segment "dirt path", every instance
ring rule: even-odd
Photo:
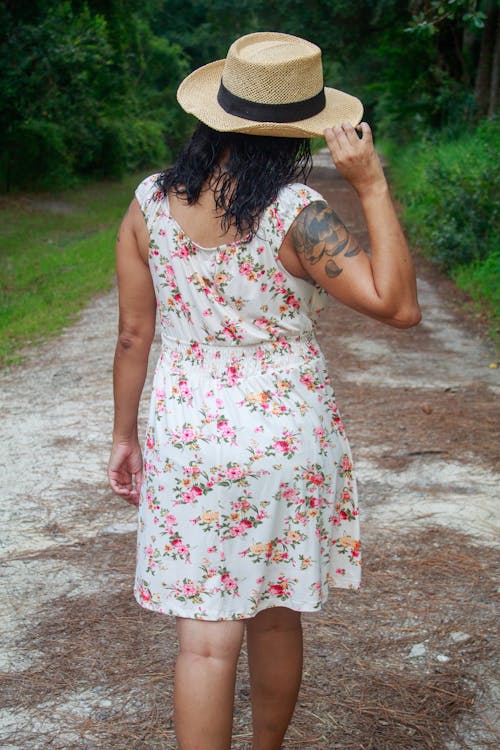
[[[360,479],[365,557],[363,589],[359,592],[333,592],[323,613],[305,617],[307,660],[303,687],[294,722],[284,747],[346,750],[493,749],[496,745],[494,720],[495,690],[494,528],[497,491],[499,371],[488,367],[494,356],[470,329],[452,285],[421,263],[419,283],[424,319],[419,328],[402,333],[373,322],[332,303],[323,317],[320,335],[351,439]],[[105,475],[111,416],[111,368],[116,322],[115,293],[97,299],[64,335],[33,353],[25,367],[1,376],[0,462],[2,469],[1,541],[3,606],[0,612],[0,633],[3,649],[0,739],[4,750],[99,748],[104,750],[175,749],[171,720],[171,681],[176,639],[172,620],[140,610],[131,599],[135,514],[107,490]],[[354,232],[364,235],[362,223],[350,190],[319,158],[312,184],[323,192]],[[243,659],[238,680],[234,750],[249,749],[248,684]]]

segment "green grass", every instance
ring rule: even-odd
[[[19,363],[27,346],[34,345],[58,333],[73,320],[91,296],[111,288],[114,277],[114,243],[119,223],[143,174],[131,176],[120,182],[90,183],[78,189],[56,193],[19,194],[0,198],[1,227],[0,234],[0,365]]]
[[[403,210],[403,221],[411,242],[451,277],[459,288],[471,296],[471,308],[488,321],[490,335],[500,351],[500,248],[498,239],[500,228],[500,182],[495,160],[500,146],[500,130],[496,121],[486,121],[474,132],[465,134],[457,140],[444,136],[398,148],[393,144],[385,144],[393,185]]]
[[[487,315],[489,323],[489,332],[500,354],[500,250],[496,250],[483,261],[478,261],[468,266],[461,266],[452,271],[452,277],[458,287],[470,295],[475,309],[479,312]]]

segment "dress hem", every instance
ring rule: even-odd
[[[270,608],[281,607],[285,607],[297,612],[320,612],[323,606],[327,601],[329,593],[329,589],[325,590],[325,595],[315,603],[307,602],[297,602],[293,600],[284,600],[279,599],[267,600],[248,614],[233,613],[220,616],[209,616],[204,613],[196,614],[192,610],[186,611],[180,607],[165,609],[151,601],[146,601],[140,596],[139,589],[134,588],[134,597],[139,606],[147,610],[170,616],[207,621],[234,621],[247,619],[251,619],[260,612]],[[360,584],[352,580],[347,580],[342,584],[329,585],[334,589],[351,590],[355,592],[359,592]]]

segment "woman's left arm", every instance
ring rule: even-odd
[[[138,441],[137,420],[139,403],[146,376],[149,352],[154,335],[156,312],[156,302],[153,284],[148,265],[148,254],[149,236],[139,205],[134,198],[121,225],[116,246],[116,262],[119,296],[119,329],[114,362],[114,394],[115,410],[112,448],[108,469],[109,482],[114,492],[133,505],[138,505],[142,478],[142,452]]]

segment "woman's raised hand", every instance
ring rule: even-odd
[[[380,160],[375,150],[370,126],[366,122],[362,122],[357,128],[361,133],[361,138],[353,127],[348,121],[332,128],[327,128],[324,132],[325,139],[335,165],[340,174],[352,185],[361,198],[373,191],[387,190],[387,184]]]

